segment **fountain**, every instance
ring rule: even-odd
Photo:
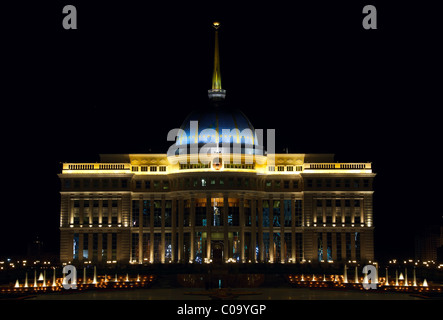
[[[55,287],[56,285],[56,269],[54,266],[53,271],[53,280],[52,287]]]
[[[359,283],[358,278],[358,270],[356,265],[355,267],[355,283]]]
[[[96,284],[97,284],[97,277],[96,266],[94,266],[94,273],[93,282],[91,283]]]
[[[417,286],[416,275],[416,270],[414,266],[413,273],[413,286],[415,287]]]
[[[407,272],[407,268],[405,268],[405,279],[404,286],[408,286]]]

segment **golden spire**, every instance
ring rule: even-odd
[[[213,22],[213,26],[215,29],[215,37],[214,60],[214,66],[212,82],[212,88],[209,92],[209,97],[214,100],[218,100],[223,99],[225,98],[226,90],[223,90],[221,86],[221,79],[220,64],[219,51],[218,30],[219,26],[220,28],[220,23],[218,22]]]
[[[214,21],[213,26],[215,29],[215,40],[214,61],[214,66],[212,84],[212,89],[215,90],[220,90],[221,88],[221,83],[220,64],[219,51],[218,30],[219,26],[220,28],[220,24],[219,22],[215,22]]]

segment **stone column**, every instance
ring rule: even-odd
[[[296,239],[295,232],[295,198],[293,195],[291,198],[291,239],[292,245],[291,243],[292,250],[291,254],[292,262],[295,263],[296,259],[296,244],[295,237]]]
[[[139,251],[138,249],[139,255],[139,263],[143,263],[143,200],[142,198],[138,200],[139,204],[139,236],[138,243]],[[132,234],[131,236],[131,243],[132,241]],[[132,209],[132,204],[131,206],[131,211]],[[131,258],[134,259],[134,257]]]
[[[154,262],[154,218],[154,197],[155,196],[151,195],[150,200],[150,262]]]
[[[183,225],[184,213],[184,200],[183,198],[179,198],[178,205],[179,212],[178,217],[179,217],[178,224],[179,228],[178,237],[178,261],[181,263],[185,262],[184,261],[184,253],[183,249],[184,241],[183,237],[184,237]]]
[[[335,263],[337,260],[337,248],[336,250],[337,245],[336,241],[337,235],[336,237],[336,232],[334,232],[331,234],[332,238],[332,242],[331,246],[332,254],[332,259]]]
[[[190,235],[190,260],[194,262],[195,256],[195,210],[196,212],[195,207],[196,201],[194,195],[190,200],[190,224],[191,228]]]
[[[228,216],[229,210],[228,195],[224,193],[223,198],[223,222],[224,242],[224,261],[228,261],[226,260],[231,257],[229,241],[228,234]]]
[[[263,233],[263,200],[262,196],[257,198],[258,206],[258,238],[259,254],[259,258],[260,262],[264,262],[264,252]]]
[[[284,200],[283,193],[280,197],[280,229],[281,227],[280,236],[281,234],[280,243],[280,263],[284,263],[286,257],[285,254],[285,246],[281,244],[285,243],[285,215],[284,204]]]
[[[245,196],[241,194],[240,202],[239,215],[240,232],[239,234],[240,242],[240,258],[242,263],[246,262],[245,261],[244,242],[244,237],[245,221],[244,212],[245,204],[244,206],[245,200]]]
[[[177,257],[176,256],[176,249],[177,251],[176,245],[177,233],[176,235],[177,229],[176,231],[177,215],[177,199],[173,197],[172,201],[171,216],[171,227],[172,225],[171,242],[172,249],[171,258],[172,262],[176,262]]]
[[[165,206],[166,204],[165,197],[166,196],[162,195],[161,202],[161,246],[161,252],[160,257],[161,263],[165,263]]]
[[[251,198],[251,207],[250,205],[251,213],[251,231],[250,256],[247,258],[251,260],[251,262],[256,262],[256,254],[255,254],[257,238],[256,240],[257,226],[256,227],[257,222],[257,218],[256,216],[257,208],[257,201],[255,198]]]
[[[207,193],[206,198],[206,216],[207,224],[206,231],[207,229],[206,248],[206,257],[209,261],[211,258],[211,227],[213,223],[212,219],[213,217],[213,213],[211,201],[211,195]]]
[[[272,194],[269,199],[269,209],[270,207],[269,218],[270,222],[269,227],[269,259],[271,263],[274,263],[274,249],[273,230],[274,232],[273,225],[273,219],[274,221],[273,213],[274,199],[273,201]]]

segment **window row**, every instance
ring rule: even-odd
[[[370,179],[357,179],[306,179],[306,187],[311,188],[315,187],[316,188],[370,188]]]
[[[92,178],[80,179],[74,178],[72,179],[63,179],[63,185],[62,185],[64,189],[122,189],[128,189],[128,179],[108,178]]]
[[[165,166],[132,166],[131,169],[132,172],[165,172],[167,171],[167,167]]]
[[[195,226],[237,226],[241,225],[258,227],[260,223],[265,227],[281,227],[279,226],[291,227],[293,219],[292,210],[294,210],[294,223],[295,227],[301,227],[303,224],[303,217],[302,200],[261,200],[261,209],[257,200],[244,199],[244,221],[240,222],[240,199],[233,198],[229,198],[227,203],[224,202],[224,198],[211,198],[211,202],[208,206],[206,198],[198,198],[193,201],[189,200],[183,200],[183,215],[181,219],[179,211],[180,202],[176,200],[176,215],[175,226],[179,228],[181,220],[184,227]],[[172,226],[172,200],[165,200],[164,213],[162,212],[162,200],[132,200],[132,210],[131,215],[132,227],[163,227],[162,222],[166,228]],[[193,202],[194,208],[191,207]],[[190,214],[192,209],[193,215]]]

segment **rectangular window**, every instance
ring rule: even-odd
[[[86,260],[89,258],[89,235],[90,234],[87,233],[83,234],[83,259],[87,259]]]
[[[320,179],[316,179],[316,186],[317,188],[321,188],[322,186],[322,180]]]
[[[273,226],[275,227],[279,227],[281,226],[280,223],[281,210],[280,209],[280,200],[274,200],[273,203]]]
[[[331,187],[331,179],[326,179],[325,182],[326,187],[329,188]]]
[[[285,189],[289,189],[289,182],[290,181],[286,180],[284,182],[284,187]]]
[[[78,233],[74,233],[73,242],[73,258],[74,260],[78,260],[79,256],[79,235]]]
[[[132,200],[132,227],[138,227],[139,225],[139,200]]]
[[[337,188],[341,188],[341,180],[340,179],[336,179],[335,182],[335,187]]]
[[[150,227],[150,200],[143,200],[143,227]]]
[[[200,198],[195,200],[195,226],[207,226],[206,211],[206,198]]]
[[[318,261],[324,261],[323,243],[323,236],[321,232],[320,232],[318,233],[317,234],[317,245],[318,257]]]
[[[159,200],[155,200],[153,204],[154,204],[154,227],[161,227],[162,215],[161,201]]]
[[[296,238],[296,260],[299,262],[303,261],[304,257],[303,250],[303,233],[299,233],[299,232],[295,234]]]
[[[251,226],[252,224],[251,206],[251,200],[245,200],[244,203],[244,212],[245,226]],[[246,256],[247,258],[247,255]]]
[[[313,180],[312,179],[308,179],[307,182],[307,186],[308,188],[312,188],[313,184]]]
[[[266,180],[266,187],[271,187],[272,185],[272,184],[271,180]]]
[[[346,247],[346,260],[351,260],[351,235],[350,233],[346,233],[345,235]]]
[[[328,199],[326,201],[326,209],[325,207],[326,222],[327,224],[331,224],[332,222],[332,200]]]
[[[285,233],[284,236],[283,251],[284,249],[283,256],[285,262],[290,262],[288,261],[292,260],[292,233]]]
[[[265,262],[269,262],[270,258],[270,233],[268,232],[264,232],[263,235],[264,253],[264,260]]]
[[[287,166],[286,169],[287,171],[292,172],[293,172],[293,166]]]
[[[155,233],[154,236],[154,262],[161,262],[161,255],[162,251],[161,240],[161,233]]]
[[[65,179],[64,182],[64,188],[67,189],[71,188],[71,180],[69,179]]]
[[[228,208],[228,225],[231,226],[239,226],[239,205],[238,201],[232,201],[228,203],[229,207]]]
[[[172,237],[171,233],[165,233],[165,248],[164,246],[165,254],[165,262],[170,262],[172,259]]]
[[[146,180],[145,183],[145,189],[149,189],[148,190],[152,187],[151,186],[150,180]]]
[[[291,227],[292,225],[292,207],[291,209],[292,204],[292,200],[284,200],[284,226],[287,227]]]
[[[369,179],[364,179],[363,182],[363,187],[365,188],[369,188]]]
[[[284,166],[277,166],[277,170],[280,172],[283,172],[284,170]]]
[[[97,261],[98,257],[98,233],[93,233],[92,242],[92,259],[93,261]]]
[[[345,188],[349,188],[350,186],[350,179],[346,179],[345,178],[344,183]]]
[[[302,222],[303,218],[302,213],[302,200],[295,200],[295,227],[302,227]]]
[[[342,250],[341,237],[341,233],[336,233],[336,246],[337,260],[340,261],[342,260]]]
[[[270,225],[270,215],[269,200],[263,200],[262,204],[263,210],[263,227],[269,227]]]
[[[102,236],[102,251],[101,253],[102,257],[102,261],[105,262],[107,261],[108,243],[108,237],[107,233],[103,233]]]
[[[354,188],[359,188],[360,186],[360,180],[354,179]]]
[[[326,245],[326,257],[328,261],[331,261],[332,259],[332,233],[330,232],[329,231],[326,235],[327,242]]]
[[[166,172],[166,166],[159,166],[159,171],[162,172]]]
[[[132,233],[132,238],[131,253],[132,261],[139,261],[139,233]]]
[[[112,261],[116,261],[117,259],[117,235],[116,233],[112,233],[111,240],[111,257]]]
[[[165,200],[165,227],[171,227],[172,225],[172,200]]]
[[[135,184],[136,189],[141,189],[141,186],[142,184],[140,180],[137,180]]]
[[[150,166],[150,172],[157,172],[157,166]]]

